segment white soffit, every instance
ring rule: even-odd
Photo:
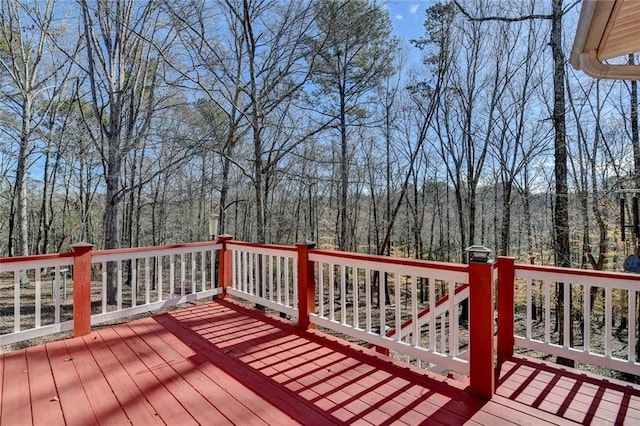
[[[581,70],[593,77],[611,79],[640,80],[640,65],[610,65],[602,62],[606,60],[623,56],[640,51],[640,0],[583,0],[581,13],[570,58],[570,62],[574,68]]]

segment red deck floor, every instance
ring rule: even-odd
[[[287,323],[229,301],[216,301],[97,331],[87,336],[60,341],[1,355],[0,367],[1,386],[0,425],[55,424],[83,425],[96,424],[211,424],[327,425],[332,424],[570,424],[574,422],[597,424],[640,424],[640,387],[555,368],[524,358],[515,358],[502,366],[498,394],[490,401],[484,401],[471,394],[462,383],[421,372],[318,332],[300,332]]]

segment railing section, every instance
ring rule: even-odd
[[[296,248],[290,247],[252,244],[233,241],[226,244],[226,248],[232,252],[232,277],[231,287],[227,288],[227,292],[232,295],[298,319],[297,254]]]
[[[435,367],[439,370],[454,370],[467,375],[469,367],[464,355],[469,339],[466,328],[459,324],[459,304],[468,298],[467,282],[468,274],[465,266],[432,262],[416,261],[320,250],[311,250],[308,259],[315,263],[317,304],[316,313],[311,315],[310,322],[375,346],[389,349],[393,355],[407,362],[414,363],[424,368]]]
[[[636,361],[638,338],[637,332],[640,277],[628,274],[523,265],[515,265],[515,313],[516,317],[515,342],[516,346],[636,375],[640,370],[640,363]]]
[[[10,344],[55,333],[73,330],[73,281],[70,273],[74,258],[67,254],[52,255],[5,259],[0,265],[0,309],[3,313],[3,320],[0,326],[0,345]]]
[[[210,242],[169,246],[91,251],[91,267],[86,276],[91,276],[90,295],[87,299],[87,306],[74,306],[74,300],[80,283],[74,282],[74,253],[10,258],[1,259],[0,266],[0,307],[6,314],[0,328],[0,345],[10,344],[51,334],[74,330],[74,319],[81,317],[73,310],[86,309],[91,311],[90,323],[94,325],[109,321],[219,294],[217,282],[217,253],[221,245]]]
[[[93,272],[99,279],[99,311],[92,316],[92,324],[97,324],[126,316],[133,315],[213,296],[218,294],[216,259],[221,245],[210,243],[195,243],[169,246],[114,250],[95,251],[92,255]]]
[[[636,375],[640,371],[638,326],[640,303],[640,275],[512,264],[503,259],[488,270],[488,282],[476,280],[481,271],[471,274],[468,266],[313,249],[309,242],[290,247],[237,242],[227,236],[219,241],[144,248],[92,251],[89,245],[75,245],[73,253],[0,259],[0,307],[4,318],[0,326],[0,346],[73,329],[90,330],[90,325],[216,295],[224,292],[290,316],[304,328],[311,323],[329,329],[365,344],[376,346],[409,363],[436,370],[454,370],[468,375],[469,330],[460,318],[462,304],[469,299],[469,282],[477,288],[491,287],[496,278],[502,290],[498,295],[498,356],[508,356],[515,346]],[[488,336],[493,336],[493,306],[486,305]],[[487,353],[493,354],[493,345],[488,345]]]

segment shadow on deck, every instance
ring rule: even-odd
[[[463,383],[426,373],[317,331],[303,332],[281,320],[227,300],[220,300],[96,331],[87,336],[60,341],[2,355],[0,366],[2,379],[0,417],[1,424],[90,424],[103,423],[126,424],[306,424],[484,424],[597,423],[638,424],[640,420],[640,387],[594,377],[520,357],[514,358],[502,365],[497,395],[489,402],[477,397]]]
[[[540,361],[524,357],[515,357],[501,365],[499,376],[497,394],[535,409],[582,424],[640,424],[640,386]]]

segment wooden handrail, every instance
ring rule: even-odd
[[[314,249],[310,251],[310,255],[316,254],[330,256],[334,258],[379,262],[392,265],[399,265],[424,268],[429,268],[447,271],[462,272],[467,273],[467,265],[442,262],[403,258],[397,258],[389,256],[366,254],[323,249]]]

